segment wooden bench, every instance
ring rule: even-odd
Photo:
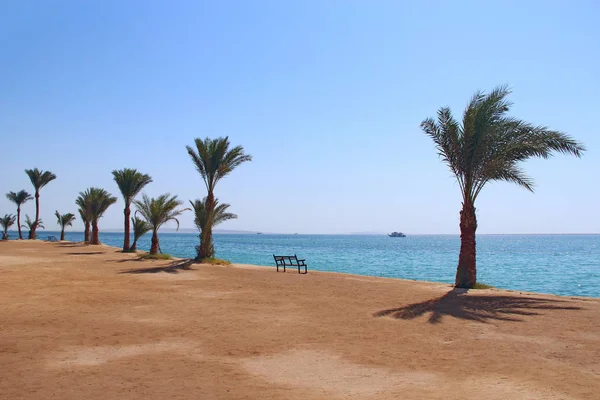
[[[283,266],[283,272],[286,272],[286,267],[298,267],[298,273],[302,273],[301,271],[301,267],[304,267],[304,271],[303,275],[307,273],[307,266],[304,259],[298,259],[296,255],[290,256],[279,256],[273,255],[277,268],[277,272],[279,272],[279,268]]]
[[[51,242],[55,242],[59,240],[58,239],[56,236],[48,236],[47,239],[47,241]]]

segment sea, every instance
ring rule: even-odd
[[[392,238],[385,235],[221,234],[214,234],[214,244],[217,257],[236,263],[250,264],[274,267],[273,255],[295,255],[306,260],[310,270],[338,272],[370,276],[398,278],[411,280],[453,283],[455,275],[460,245],[459,235],[409,235],[404,238]],[[498,288],[560,295],[600,297],[600,235],[477,235],[477,259],[478,281]],[[159,233],[161,251],[177,257],[187,258],[195,256],[195,247],[199,242],[198,234],[184,233]],[[101,243],[113,246],[122,246],[123,233],[100,232]],[[151,237],[148,233],[138,241],[138,250],[149,250]],[[66,240],[81,241],[83,234],[79,232],[66,232]],[[59,232],[39,231],[38,239],[44,239],[50,235],[59,236]],[[17,236],[16,232],[11,232],[11,240]]]

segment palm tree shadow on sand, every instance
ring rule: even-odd
[[[443,316],[451,316],[455,318],[486,323],[490,320],[495,320],[519,322],[523,321],[522,316],[530,316],[541,315],[540,310],[581,310],[581,307],[564,305],[565,301],[559,300],[530,297],[483,295],[467,295],[468,290],[455,288],[442,296],[434,299],[397,308],[383,310],[374,314],[375,317],[389,317],[408,320],[417,318],[429,313],[428,322],[432,324],[441,323]]]
[[[191,266],[195,261],[191,259],[186,259],[184,260],[177,260],[167,265],[160,266],[156,267],[146,268],[140,268],[130,269],[119,272],[121,274],[133,274],[156,273],[164,272],[168,273],[175,274],[185,270],[185,271],[194,270]]]

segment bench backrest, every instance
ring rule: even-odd
[[[298,260],[296,255],[290,256],[279,256],[273,255],[275,261],[277,265],[282,266],[290,266],[294,265],[292,260],[294,260],[297,265],[298,261]]]

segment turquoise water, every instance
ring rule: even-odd
[[[454,235],[419,235],[402,238],[390,238],[386,236],[330,235],[242,235],[216,234],[214,238],[217,256],[238,263],[274,266],[272,255],[296,254],[301,258],[306,258],[310,269],[366,275],[453,283],[460,243],[459,237]],[[478,256],[478,281],[502,288],[565,295],[600,297],[600,235],[479,235],[477,243]],[[197,234],[162,233],[160,237],[162,251],[178,257],[193,257],[198,240]],[[122,246],[122,233],[101,233],[100,238],[103,243],[114,246]],[[138,250],[149,250],[150,236],[145,235],[138,244]],[[66,240],[82,241],[82,234],[67,232]],[[49,235],[59,236],[57,232],[41,231],[39,236],[42,240]],[[16,234],[12,233],[10,238],[15,238]]]

